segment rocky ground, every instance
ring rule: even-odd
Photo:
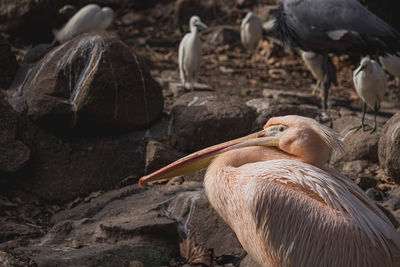
[[[274,8],[274,1],[197,1],[193,0],[163,1],[93,1],[113,6],[117,17],[106,35],[83,35],[61,46],[53,47],[49,44],[52,40],[49,25],[57,25],[62,20],[55,15],[39,16],[38,12],[53,14],[68,1],[37,1],[23,0],[19,6],[9,3],[0,5],[0,61],[0,133],[0,266],[255,266],[237,241],[236,236],[210,206],[202,188],[203,171],[173,179],[167,183],[148,188],[139,188],[137,182],[140,176],[153,171],[195,150],[257,131],[272,116],[295,114],[312,117],[341,133],[346,149],[344,153],[331,155],[330,164],[352,178],[386,213],[397,229],[400,219],[400,146],[398,89],[394,78],[388,75],[389,87],[378,118],[380,132],[373,133],[349,130],[360,122],[362,105],[353,88],[352,74],[359,56],[332,57],[338,69],[338,84],[330,92],[329,110],[325,113],[320,110],[320,99],[311,93],[314,81],[296,51],[285,51],[266,34],[255,55],[248,55],[241,47],[238,33],[240,22],[248,10],[253,10],[265,22]],[[178,60],[177,49],[191,14],[198,14],[209,28],[201,33],[203,42],[203,61],[196,90],[190,93],[179,86]],[[367,113],[367,122],[372,123],[373,113]],[[82,5],[87,2],[76,0],[72,3]]]

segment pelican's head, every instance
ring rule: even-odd
[[[192,16],[190,20],[190,28],[192,32],[195,28],[196,28],[200,30],[205,29],[207,29],[207,25],[206,25],[201,21],[200,17],[196,16]]]
[[[372,61],[369,57],[365,57],[361,60],[360,65],[355,71],[355,76],[357,76],[361,71],[366,70],[370,70],[372,66],[373,60]]]
[[[274,147],[290,155],[290,157],[306,163],[321,167],[327,162],[331,149],[337,149],[341,150],[343,146],[337,134],[327,127],[322,125],[313,119],[294,115],[270,118],[263,130],[253,134],[204,149],[187,156],[157,171],[142,178],[139,182],[140,185],[189,173],[205,168],[209,165],[214,158],[223,153],[237,149],[254,146]]]
[[[343,145],[339,138],[338,134],[329,128],[319,123],[315,120],[310,118],[293,115],[289,115],[287,116],[271,118],[264,127],[267,136],[279,135],[279,142],[277,146],[280,150],[296,157],[300,161],[317,166],[323,166],[328,161],[329,155],[332,150],[343,150]],[[277,132],[283,132],[278,134]]]

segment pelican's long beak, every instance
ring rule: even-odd
[[[139,185],[145,185],[160,180],[171,178],[193,172],[207,167],[215,157],[222,153],[239,148],[250,146],[279,146],[279,136],[266,136],[267,129],[251,134],[247,136],[212,146],[196,152],[176,161],[161,169],[141,178],[139,181]]]

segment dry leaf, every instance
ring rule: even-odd
[[[211,256],[209,251],[206,247],[199,245],[197,246],[195,242],[195,234],[193,231],[188,238],[181,242],[180,247],[180,253],[183,258],[186,259],[187,263],[192,264],[203,264],[209,266],[210,266],[211,262]]]

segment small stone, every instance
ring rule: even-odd
[[[76,240],[72,240],[70,244],[70,247],[73,248],[78,249],[76,248],[81,248],[83,245],[80,241]]]
[[[344,163],[343,168],[343,172],[353,174],[351,175],[356,175],[362,173],[368,165],[368,161],[359,160],[356,160],[352,161]]]
[[[383,199],[382,194],[378,189],[374,188],[368,188],[365,193],[366,193],[369,198],[375,201],[382,201]]]
[[[134,260],[129,263],[129,267],[144,267],[144,264],[142,262],[135,260]]]
[[[377,180],[373,178],[369,177],[358,177],[360,178],[356,178],[355,182],[361,189],[366,190],[370,188],[372,188],[376,186],[377,184]]]
[[[392,196],[387,202],[389,207],[392,211],[396,211],[396,210],[400,209],[400,196]]]

